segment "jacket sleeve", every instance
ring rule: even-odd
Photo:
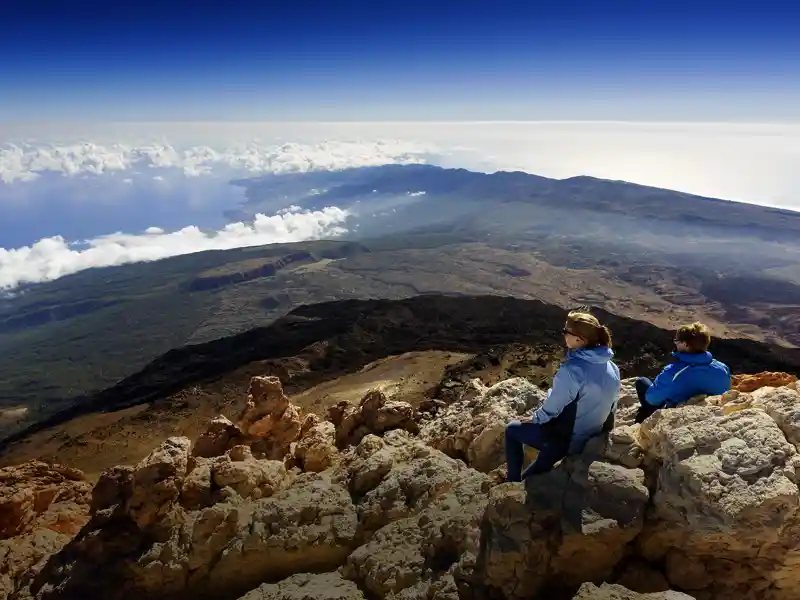
[[[543,405],[536,410],[532,415],[532,422],[540,424],[546,423],[559,415],[569,403],[573,401],[577,396],[579,388],[579,384],[571,370],[562,366],[556,374],[554,378],[553,384]]]
[[[650,405],[659,406],[669,399],[671,395],[675,392],[677,386],[673,379],[677,373],[677,364],[674,363],[669,365],[657,376],[652,385],[648,390],[646,394],[646,400]]]

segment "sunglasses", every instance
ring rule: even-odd
[[[563,334],[566,335],[570,335],[577,338],[581,337],[579,336],[573,332],[565,328],[563,330]]]

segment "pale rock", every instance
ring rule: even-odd
[[[235,445],[242,436],[242,431],[228,419],[221,415],[211,421],[208,427],[195,442],[192,454],[197,457],[209,458],[223,455],[230,448]]]
[[[695,598],[684,593],[672,590],[662,591],[651,593],[637,593],[617,584],[612,584],[604,583],[599,587],[591,583],[585,583],[579,589],[573,600],[695,600]]]
[[[420,419],[419,415],[413,407],[405,402],[390,400],[381,389],[372,389],[365,394],[357,407],[352,406],[345,401],[339,403],[329,409],[328,414],[330,421],[334,424],[336,432],[336,444],[338,448],[356,445],[368,434],[381,434],[390,430],[403,429],[416,434],[419,430],[418,423]]]
[[[323,420],[311,413],[305,419],[301,428],[300,438],[293,449],[292,455],[303,470],[313,472],[321,472],[333,465],[339,459],[339,453],[336,447],[336,433],[334,424],[329,421]]]
[[[795,597],[800,589],[800,577],[797,573],[798,553],[795,542],[798,517],[798,488],[793,479],[797,452],[773,419],[763,409],[747,408],[726,414],[720,407],[690,407],[657,412],[642,425],[645,450],[653,462],[659,465],[652,512],[637,544],[643,557],[652,562],[665,561],[667,577],[671,584],[686,590],[695,590],[710,598],[740,597],[744,600],[774,600]]]
[[[523,378],[512,378],[499,383],[489,388],[481,388],[476,382],[472,387],[472,391],[444,409],[434,418],[423,425],[419,436],[426,443],[452,457],[462,459],[473,468],[487,473],[505,463],[504,444],[504,432],[509,422],[533,411],[545,401],[546,393]]]
[[[248,503],[218,503],[200,510],[180,513],[183,519],[174,523],[166,535],[152,536],[119,520],[95,522],[98,529],[90,529],[44,569],[26,597],[41,600],[52,598],[51,591],[57,588],[60,598],[95,597],[111,600],[122,600],[133,597],[151,598],[176,596],[201,598],[236,597],[254,589],[265,581],[278,581],[299,572],[332,571],[342,564],[356,545],[357,519],[355,508],[346,489],[321,474],[299,478],[293,486],[270,497]]]
[[[132,518],[141,529],[153,524],[166,514],[179,497],[184,479],[187,473],[191,443],[189,439],[184,437],[173,437],[168,439],[136,466],[133,472],[131,495],[128,501],[128,511]]]
[[[343,579],[337,572],[319,574],[303,573],[296,574],[275,584],[263,584],[245,595],[239,600],[367,600],[354,582]]]
[[[789,388],[762,387],[751,393],[753,407],[760,408],[773,418],[785,435],[787,440],[797,447],[800,442],[800,392]]]
[[[492,489],[484,521],[484,535],[478,560],[477,583],[486,587],[490,593],[499,593],[508,599],[521,599],[534,596],[546,585],[577,586],[588,580],[600,580],[610,577],[614,568],[627,552],[628,545],[642,530],[649,493],[644,484],[644,471],[604,462],[591,452],[592,444],[588,444],[584,454],[567,458],[550,472],[528,478],[524,484],[503,484]]]
[[[241,413],[237,422],[238,428],[251,438],[248,442],[257,457],[272,460],[283,460],[293,442],[297,441],[300,434],[302,425],[300,411],[285,395],[279,378],[272,376],[266,377],[252,377],[250,385],[247,404]]]
[[[214,485],[220,488],[229,488],[242,498],[251,498],[256,499],[271,496],[279,490],[289,486],[290,479],[283,462],[275,460],[259,460],[254,458],[248,446],[236,446],[214,462],[211,472],[211,478]]]
[[[425,598],[458,599],[458,579],[464,580],[471,575],[480,542],[480,523],[487,501],[491,482],[488,477],[398,431],[393,431],[386,434],[387,441],[379,446],[366,437],[361,443],[349,465],[353,472],[360,498],[357,508],[362,534],[368,541],[349,556],[343,570],[344,576],[356,580],[375,598]],[[383,474],[382,478],[363,476],[364,471]],[[377,466],[373,472],[368,463]]]

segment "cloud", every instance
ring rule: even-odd
[[[69,243],[60,236],[41,239],[33,245],[9,250],[0,248],[0,290],[10,290],[22,284],[48,281],[89,268],[110,266],[149,261],[207,250],[217,250],[277,243],[282,243],[339,236],[347,232],[345,222],[349,213],[336,207],[328,207],[314,211],[304,211],[293,205],[272,216],[258,214],[251,224],[242,222],[232,223],[215,232],[204,232],[192,225],[168,234],[158,227],[151,227],[141,234],[116,233],[85,241]]]
[[[0,234],[13,249],[0,249],[0,288],[10,289],[24,282],[46,281],[87,268],[161,258],[203,250],[323,237],[342,231],[348,214],[335,206],[308,214],[294,208],[258,218],[252,226],[240,222],[219,230],[222,212],[241,200],[227,183],[232,178],[274,173],[325,171],[389,164],[428,163],[485,172],[519,170],[555,178],[583,175],[626,181],[703,195],[800,210],[796,191],[800,186],[800,124],[575,122],[451,123],[254,123],[90,124],[84,129],[59,134],[54,125],[40,125],[47,138],[37,142],[32,132],[0,145],[0,220],[7,224]],[[96,235],[120,228],[123,222],[128,230],[144,230],[140,235]],[[218,230],[207,234],[188,222]],[[81,244],[68,243],[66,239],[92,238]],[[388,205],[370,205],[371,211],[393,208]],[[289,203],[275,197],[275,207]],[[409,192],[407,201],[423,192]]]
[[[392,139],[374,139],[365,141],[325,141],[314,143],[289,142],[278,144],[251,143],[215,149],[208,146],[192,146],[180,149],[167,143],[134,145],[120,143],[102,144],[90,142],[59,144],[6,143],[0,150],[0,181],[6,184],[35,181],[41,172],[55,172],[67,176],[98,175],[135,169],[179,169],[188,177],[201,177],[221,168],[238,173],[284,173],[342,169],[396,163],[400,164],[423,163],[432,148],[417,142]],[[160,176],[156,175],[152,178],[158,181]]]

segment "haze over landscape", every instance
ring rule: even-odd
[[[12,0],[0,6],[0,323],[0,600],[529,600],[793,600],[800,596],[796,531],[800,518],[800,82],[800,8],[788,3],[505,2],[293,3],[35,3]],[[605,447],[590,449],[526,483],[505,483],[504,427],[542,404],[563,357],[565,312],[581,305],[610,327],[623,384]],[[733,390],[636,422],[635,376],[654,377],[671,358],[675,328],[698,319],[712,328],[712,352],[734,372]]]

